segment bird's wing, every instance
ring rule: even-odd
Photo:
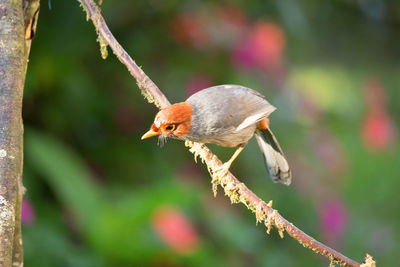
[[[266,117],[276,109],[274,106],[270,105],[267,105],[261,109],[256,110],[256,112],[247,117],[237,126],[235,131],[239,131],[251,125],[255,124],[260,121]]]
[[[203,131],[212,133],[230,131],[239,131],[247,127],[260,121],[276,109],[258,92],[249,88],[237,85],[221,85],[204,89],[191,96],[186,101],[190,103],[195,111],[193,120],[197,122],[192,124],[199,131]]]
[[[269,116],[276,108],[272,105],[258,92],[252,89],[246,87],[234,85],[222,85],[223,89],[230,90],[231,95],[233,91],[233,103],[231,103],[235,108],[231,110],[236,118],[234,126],[235,126],[235,131],[239,131],[248,127],[255,124],[265,118]]]

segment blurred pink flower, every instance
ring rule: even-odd
[[[252,50],[251,45],[252,44],[247,41],[243,41],[243,42],[238,43],[236,47],[234,48],[232,56],[232,63],[235,67],[242,68],[248,68],[250,69],[259,67],[259,65],[255,54]]]
[[[323,237],[328,243],[334,246],[340,246],[344,232],[345,232],[348,225],[348,214],[347,210],[345,206],[341,200],[334,198],[336,199],[331,199],[322,204],[320,208],[320,214],[319,219]]]
[[[201,90],[202,89],[209,87],[213,85],[213,81],[209,76],[200,74],[194,76],[189,79],[185,87],[186,87],[186,92],[187,96],[190,96],[195,93]]]
[[[34,209],[30,201],[26,199],[23,199],[22,203],[21,214],[21,220],[22,224],[27,225],[31,225],[34,223],[35,219],[35,214]]]
[[[383,84],[377,79],[371,77],[366,84],[365,93],[364,92],[367,109],[362,128],[362,138],[366,148],[372,151],[380,151],[391,147],[395,140],[395,127],[387,108],[386,99],[386,93]]]
[[[157,208],[152,218],[152,225],[154,230],[159,237],[174,250],[178,253],[185,254],[189,254],[194,252],[197,248],[199,244],[199,238],[197,233],[194,227],[187,217],[181,212],[176,208],[172,206],[162,206]]]
[[[244,35],[242,40],[238,42],[237,46],[233,49],[232,60],[233,64],[238,67],[251,68],[264,68],[268,71],[275,71],[281,68],[284,56],[284,51],[286,44],[284,32],[281,27],[273,23],[264,21],[260,21],[251,27],[247,35]]]
[[[363,141],[366,148],[372,151],[379,151],[387,149],[391,147],[395,140],[394,127],[393,122],[390,116],[386,110],[380,109],[376,109],[367,113],[363,123],[362,134]]]

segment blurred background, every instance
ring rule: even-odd
[[[368,252],[373,255],[379,266],[394,266],[400,250],[400,193],[400,152],[399,148],[400,98],[400,3],[395,1],[364,0],[318,1],[303,0],[201,1],[153,1],[103,0],[103,14],[115,37],[173,103],[181,101],[200,89],[219,84],[240,84],[260,91],[278,110],[271,115],[271,126],[288,158],[293,170],[293,184],[289,187],[270,182],[257,144],[253,139],[232,166],[231,171],[265,201],[272,200],[282,215],[307,233],[360,263]],[[171,140],[162,148],[157,145],[157,138],[141,141],[140,137],[150,127],[157,109],[143,99],[134,79],[111,52],[106,61],[101,58],[95,30],[77,1],[52,1],[51,10],[43,0],[36,34],[31,53],[24,96],[25,152],[24,184],[28,190],[24,200],[22,217],[26,266],[328,266],[327,260],[304,248],[290,237],[280,238],[275,230],[268,236],[263,225],[256,226],[254,215],[242,205],[231,205],[221,190],[214,199],[208,173],[203,165],[195,162],[181,141]],[[227,160],[235,150],[210,145],[211,149],[223,160]]]

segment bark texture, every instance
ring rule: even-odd
[[[39,5],[39,0],[0,0],[0,266],[23,266],[23,256],[21,232],[21,209],[24,190],[22,183],[23,143],[22,104],[23,90],[31,41],[35,31]]]

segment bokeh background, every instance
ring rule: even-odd
[[[322,1],[299,0],[205,1],[154,1],[104,0],[102,6],[103,14],[114,35],[172,102],[182,101],[200,89],[219,84],[241,84],[261,91],[278,110],[271,115],[271,126],[285,151],[293,170],[293,184],[289,187],[272,183],[267,174],[260,151],[253,139],[232,166],[232,172],[265,201],[273,200],[275,208],[307,233],[358,261],[362,261],[366,253],[372,254],[380,266],[395,266],[400,248],[400,152],[399,148],[400,98],[400,3],[396,1],[362,0]],[[141,141],[140,137],[150,126],[157,110],[143,99],[134,80],[111,52],[106,61],[101,58],[94,29],[77,1],[51,1],[51,11],[43,0],[37,34],[32,47],[24,98],[25,146],[24,184],[28,190],[24,200],[22,217],[26,266],[328,266],[327,260],[304,248],[291,238],[280,239],[275,230],[268,236],[263,225],[256,226],[255,217],[242,205],[231,205],[221,190],[215,199],[211,192],[210,178],[204,166],[193,161],[193,157],[180,141],[170,140],[162,149],[157,144],[157,138]],[[227,160],[234,150],[209,146],[223,160]]]

